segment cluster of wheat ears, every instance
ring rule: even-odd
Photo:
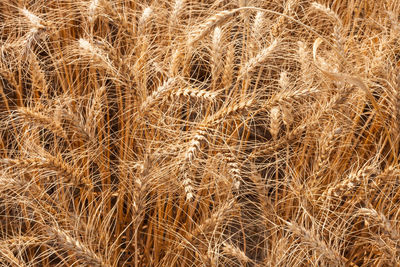
[[[0,8],[0,266],[381,266],[395,266],[400,260],[400,177],[399,154],[400,128],[400,2],[395,0],[337,0],[316,2],[305,0],[174,0],[117,0],[54,0],[2,0]]]

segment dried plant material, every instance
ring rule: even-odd
[[[331,263],[340,265],[344,264],[343,257],[336,251],[331,248],[322,240],[320,238],[317,234],[308,230],[303,227],[298,225],[299,224],[287,222],[289,230],[300,238],[302,241],[313,249],[319,252],[322,256],[327,258]]]
[[[230,151],[226,153],[225,152],[224,156],[228,166],[228,172],[232,177],[232,181],[233,187],[236,191],[237,190],[240,188],[241,180],[241,175],[240,166],[237,159],[235,157],[233,153],[233,152]]]
[[[185,5],[185,0],[175,0],[171,17],[171,21],[175,23],[177,23],[178,22],[181,15],[184,9]]]
[[[231,266],[395,266],[400,261],[399,236],[400,214],[397,206],[400,194],[400,116],[399,5],[394,0],[358,1],[241,0],[191,1],[183,0],[133,1],[86,0],[82,1],[1,1],[0,6],[0,219],[0,266],[11,266]]]
[[[189,47],[193,45],[200,40],[209,33],[210,33],[213,28],[221,24],[225,21],[233,16],[239,11],[242,10],[239,8],[237,9],[229,10],[225,10],[218,13],[211,17],[205,22],[196,28],[200,29],[193,33],[189,36],[188,45]]]
[[[169,90],[171,90],[171,88],[170,87],[175,83],[176,79],[177,78],[170,78],[167,80],[161,85],[148,97],[145,100],[141,105],[141,110],[145,110],[155,103],[155,101],[160,98]]]
[[[228,48],[226,52],[226,56],[224,68],[222,76],[222,82],[221,80],[222,85],[224,88],[228,88],[231,86],[233,78],[234,72],[235,51],[235,48],[233,44],[231,44]]]
[[[368,208],[360,208],[357,213],[360,215],[364,215],[365,217],[366,223],[371,226],[371,221],[376,221],[379,225],[385,232],[388,235],[394,240],[399,240],[399,235],[397,231],[391,224],[384,214],[378,212],[374,209]]]
[[[230,244],[225,242],[224,244],[223,242],[223,251],[227,254],[232,256],[235,257],[241,261],[239,262],[246,263],[250,261],[250,260],[243,251],[236,247]]]
[[[55,134],[60,136],[64,138],[67,138],[67,134],[65,130],[63,129],[59,121],[53,119],[49,116],[38,111],[27,108],[19,108],[16,113],[15,116],[16,118],[21,120],[22,123],[31,124],[35,124],[39,126],[44,127],[54,132]]]
[[[216,27],[214,30],[213,38],[212,43],[212,72],[213,78],[216,82],[217,81],[219,77],[220,69],[222,61],[221,62],[222,56],[222,32],[220,27]]]
[[[60,246],[64,247],[68,250],[70,249],[86,264],[93,266],[111,266],[106,263],[103,259],[91,250],[84,244],[80,241],[78,239],[74,238],[65,231],[57,227],[52,227],[49,231],[54,234],[60,245]]]
[[[178,98],[183,96],[187,98],[191,97],[195,99],[200,100],[204,99],[208,101],[212,102],[216,101],[218,94],[217,92],[210,92],[203,90],[202,90],[195,88],[185,88],[183,89],[179,89],[170,94],[169,97],[174,98]]]
[[[244,77],[244,76],[252,73],[259,66],[265,62],[278,45],[279,42],[276,38],[268,47],[264,48],[254,57],[249,60],[245,65],[241,71],[239,76],[240,78]]]
[[[373,178],[376,174],[376,169],[371,166],[366,166],[355,173],[354,172],[350,173],[348,177],[336,185],[329,188],[324,193],[321,197],[326,199],[332,196],[338,197],[349,196],[362,185],[362,183],[368,182],[368,178],[369,179]]]
[[[255,16],[252,28],[253,39],[254,37],[255,41],[259,41],[261,38],[262,33],[262,29],[264,22],[264,17],[263,19],[264,13],[261,11],[257,11],[256,16]]]
[[[102,0],[92,0],[90,3],[88,10],[88,12],[89,22],[93,23],[95,19],[97,14],[97,10],[99,7],[99,2]]]
[[[65,182],[70,183],[76,186],[85,186],[88,188],[92,188],[91,183],[88,179],[84,177],[79,173],[71,166],[64,162],[60,157],[56,157],[48,156],[48,158],[32,158],[16,160],[14,159],[4,159],[0,161],[0,163],[10,167],[11,168],[16,167],[30,169],[30,171],[41,170],[45,172],[50,171],[54,171],[59,175],[64,178]]]
[[[272,136],[274,140],[276,140],[278,136],[280,125],[280,109],[278,106],[274,106],[276,107],[271,108],[271,114],[270,131]]]
[[[21,9],[22,14],[27,18],[29,22],[32,26],[33,27],[37,29],[45,28],[45,22],[40,18],[36,15],[27,9],[26,8],[22,8],[24,9]]]

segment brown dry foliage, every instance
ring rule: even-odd
[[[45,1],[3,0],[0,6],[0,265],[6,266],[394,266],[400,262],[400,179],[399,152],[400,130],[400,3],[394,0],[320,0],[316,2],[304,0],[171,1],[161,0],[80,0]]]

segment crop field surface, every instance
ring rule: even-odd
[[[394,0],[122,0],[1,0],[0,5],[0,266],[196,267],[331,266],[400,266],[400,1]]]

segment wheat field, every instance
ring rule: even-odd
[[[399,164],[400,112],[400,2],[395,0],[231,0],[116,0],[1,0],[0,6],[0,266],[255,266],[400,266],[400,168]]]

